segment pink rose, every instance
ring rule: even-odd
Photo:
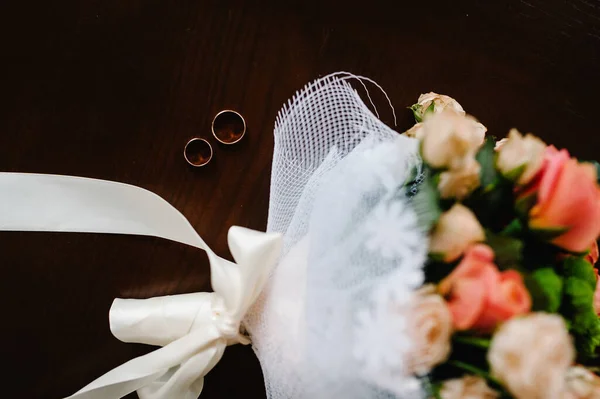
[[[600,234],[600,189],[597,184],[596,171],[592,164],[580,163],[575,158],[570,158],[569,153],[565,150],[558,151],[555,147],[549,146],[546,150],[544,164],[538,176],[522,196],[537,192],[537,202],[530,212],[530,219],[529,224],[532,229],[555,229],[566,228],[565,232],[551,240],[552,243],[569,251],[578,252],[588,251],[590,243],[596,240]]]
[[[473,329],[483,331],[489,331],[494,329],[498,323],[505,321],[515,316],[529,312],[531,305],[531,298],[524,285],[521,275],[518,272],[511,270],[500,273],[493,261],[494,255],[492,248],[482,244],[478,244],[471,247],[454,271],[440,283],[439,290],[447,298],[448,306],[453,317],[454,326],[456,330],[462,330]]]

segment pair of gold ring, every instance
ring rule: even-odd
[[[237,143],[242,139],[246,132],[246,122],[240,113],[232,110],[222,110],[213,119],[211,127],[212,133],[216,140],[225,145],[231,145]],[[184,147],[184,157],[187,163],[194,167],[201,167],[207,165],[211,160],[213,156],[213,152],[212,145],[206,139],[200,138],[191,138]]]

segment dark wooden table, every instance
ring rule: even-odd
[[[78,175],[132,183],[155,191],[182,211],[216,252],[227,257],[226,232],[232,223],[264,230],[266,223],[274,119],[281,105],[307,82],[330,72],[344,70],[372,77],[385,88],[399,111],[399,130],[411,127],[411,115],[402,108],[413,103],[420,93],[433,90],[454,96],[494,134],[502,137],[512,126],[535,133],[582,158],[598,158],[600,83],[600,0],[345,1],[315,0],[209,1],[131,0],[79,1],[3,0],[0,6],[0,170]],[[182,245],[151,238],[73,234],[0,233],[0,298],[3,308],[0,342],[4,373],[2,398],[57,398],[70,394],[111,368],[152,348],[120,343],[108,332],[107,313],[114,296],[140,298],[210,289],[206,255]],[[208,377],[203,398],[264,398],[260,366],[249,347],[232,347]],[[211,118],[224,107],[238,110],[247,118],[248,134],[239,145],[228,149],[215,144],[214,162],[202,170],[191,170],[182,159],[182,148],[194,136],[209,138]]]

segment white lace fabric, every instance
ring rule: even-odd
[[[416,215],[405,198],[402,189],[414,167],[419,165],[416,140],[400,135],[381,122],[363,102],[349,81],[364,83],[366,79],[340,73],[317,80],[298,93],[279,114],[276,125],[268,230],[284,234],[283,254],[265,289],[245,320],[255,351],[262,365],[268,397],[272,399],[345,398],[349,399],[417,398],[423,395],[418,381],[404,376],[402,356],[410,345],[402,315],[389,313],[398,305],[407,300],[414,289],[422,284],[427,240],[419,228]]]

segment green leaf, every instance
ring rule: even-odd
[[[432,101],[430,105],[425,109],[423,109],[423,106],[419,104],[414,104],[410,107],[409,108],[413,113],[414,118],[417,123],[423,122],[423,121],[426,117],[434,112],[435,108],[435,103]]]
[[[596,277],[593,265],[589,262],[584,259],[577,257],[572,256],[565,259],[563,263],[563,273],[565,277],[575,277],[587,283],[593,293],[596,287]]]
[[[495,232],[500,232],[506,227],[506,223],[514,219],[515,215],[513,209],[513,187],[505,180],[501,178],[491,191],[485,192],[480,189],[476,191],[468,198],[464,202],[476,215],[481,225],[486,227]]]
[[[419,221],[419,225],[424,228],[424,231],[429,231],[438,220],[442,212],[439,203],[439,193],[435,184],[431,176],[426,176],[422,183],[420,185],[416,194],[411,199],[411,203]]]
[[[425,385],[427,390],[431,395],[433,399],[444,399],[441,397],[440,390],[441,392],[442,383],[439,382],[433,383],[430,377],[426,375],[423,379],[424,385]]]
[[[466,345],[475,347],[488,350],[492,341],[488,338],[476,337],[474,336],[460,335],[457,334],[452,337],[453,341]]]
[[[416,122],[419,123],[423,121],[422,116],[421,110],[422,106],[418,104],[414,104],[408,109],[411,109],[412,112]]]
[[[532,310],[537,311],[544,311],[552,313],[556,313],[559,309],[562,303],[563,287],[563,279],[555,272],[553,268],[542,268],[536,270],[525,278],[525,283],[532,299]]]
[[[589,281],[573,276],[565,280],[564,290],[565,294],[564,296],[565,306],[561,309],[564,317],[570,320],[570,330],[575,339],[578,356],[583,359],[591,359],[597,357],[596,351],[600,344],[600,319],[596,313],[593,306],[594,289],[590,286]]]
[[[566,318],[563,318],[563,319],[568,330],[571,331],[572,329],[573,323],[570,319]]]
[[[494,250],[495,258],[495,262],[501,269],[516,268],[521,263],[523,250],[524,246],[523,241],[513,237],[496,234],[488,230],[486,232],[486,243]]]
[[[560,236],[569,230],[569,227],[563,227],[541,228],[537,228],[530,226],[530,230],[533,235],[537,238],[542,241],[549,241]]]
[[[594,290],[590,288],[588,283],[583,279],[576,277],[568,277],[565,281],[565,296],[569,298],[568,304],[572,311],[582,313],[593,307],[593,302]]]
[[[520,236],[523,232],[523,226],[521,220],[517,218],[515,218],[501,231],[500,235],[505,236],[511,236],[516,237]]]
[[[527,219],[530,211],[537,202],[537,193],[533,193],[528,195],[519,197],[515,203],[515,209],[518,215],[523,219]]]
[[[493,139],[488,138],[478,152],[476,158],[481,167],[480,176],[480,182],[481,186],[484,191],[489,191],[488,187],[496,184],[499,177],[499,174],[495,167],[495,143]]]
[[[494,149],[495,143],[493,139],[488,138],[478,152],[476,158],[480,165],[480,187],[469,197],[464,201],[467,206],[473,210],[482,225],[496,232],[500,231],[505,227],[506,223],[514,218],[514,185],[503,177],[495,168],[495,153]]]
[[[423,115],[423,119],[429,115],[434,113],[435,108],[435,104],[433,100],[431,103],[424,112]]]
[[[445,258],[445,255],[442,253],[438,253],[430,252],[428,255],[429,259],[433,262],[439,263],[443,263]]]

